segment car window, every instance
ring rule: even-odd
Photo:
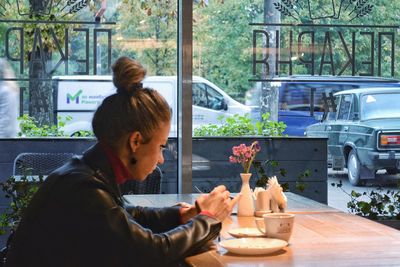
[[[193,105],[195,105],[203,107],[207,107],[207,100],[205,84],[201,83],[195,83],[194,82],[192,91],[193,99]]]
[[[340,96],[336,96],[338,97],[335,97],[334,101],[335,109],[333,107],[329,107],[329,112],[327,116],[327,120],[335,120],[336,118],[336,114],[337,114],[336,110],[336,106],[337,108],[340,100]]]
[[[342,95],[339,106],[338,114],[337,119],[340,120],[348,120],[351,111],[352,95]]]
[[[363,95],[361,98],[361,119],[363,120],[385,118],[400,118],[400,111],[399,107],[400,99],[400,93],[395,92],[393,93],[389,93],[373,94]]]
[[[203,83],[194,83],[193,88],[193,104],[199,106],[216,110],[221,110],[223,107],[222,102],[223,104],[223,98],[222,94],[221,94],[211,87]]]
[[[222,94],[221,94],[209,86],[207,85],[205,85],[207,94],[207,98],[208,102],[207,103],[209,108],[216,110],[220,110],[223,108],[222,101],[223,103],[223,98]]]

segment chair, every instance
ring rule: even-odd
[[[16,175],[47,175],[59,167],[60,167],[73,157],[74,153],[21,153],[16,157],[14,161],[14,165],[13,174]]]
[[[120,186],[121,193],[122,195],[131,194],[160,194],[161,192],[161,185],[162,173],[161,169],[157,166],[155,170],[143,181],[142,182],[133,180],[126,181],[123,185]]]

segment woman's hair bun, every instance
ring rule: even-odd
[[[114,85],[117,89],[117,94],[125,94],[132,95],[137,89],[141,89],[143,85],[141,83],[144,78],[146,74],[146,70],[139,62],[128,57],[119,57],[112,66],[113,76],[113,81]]]

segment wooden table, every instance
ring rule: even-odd
[[[135,205],[141,206],[156,207],[160,207],[171,206],[179,202],[186,202],[192,204],[199,195],[200,194],[158,194],[154,195],[125,195],[124,198],[129,202]],[[288,206],[287,210],[293,213],[301,213],[308,212],[306,213],[323,212],[339,212],[338,210],[328,206],[307,198],[288,192],[285,193],[288,199]],[[236,210],[232,213],[235,214]]]
[[[288,207],[287,212],[295,214],[295,224],[289,246],[272,254],[260,256],[247,256],[231,254],[221,247],[217,245],[209,251],[185,259],[189,265],[210,267],[227,266],[312,266],[400,266],[400,231],[391,228],[361,217],[345,213],[314,201],[291,193],[286,193],[288,200]],[[142,195],[140,196],[126,196],[127,200],[133,204],[159,207],[171,205],[179,201],[192,202],[196,195]],[[232,216],[223,222],[223,228],[221,232],[221,239],[233,238],[226,232],[230,229],[241,227],[255,227],[254,218]]]

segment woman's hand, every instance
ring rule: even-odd
[[[230,193],[225,186],[221,185],[213,189],[209,194],[202,195],[196,199],[197,206],[199,207],[201,211],[206,211],[211,213],[217,220],[223,221],[226,217],[230,215],[240,196],[239,195],[232,199],[230,197]]]
[[[188,203],[182,202],[181,202],[177,204],[181,206],[180,212],[181,214],[181,222],[184,224],[188,222],[191,219],[198,214],[197,210],[195,206]]]

